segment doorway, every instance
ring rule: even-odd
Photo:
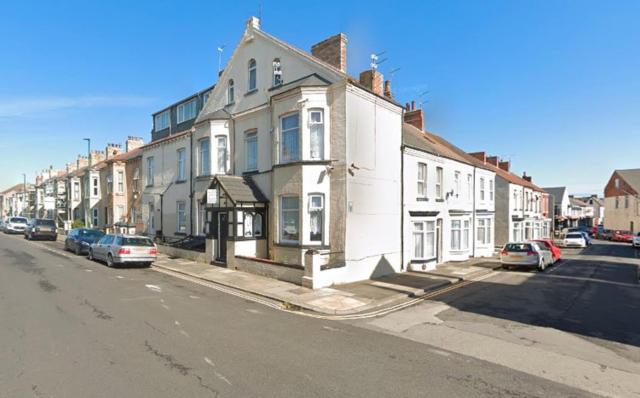
[[[227,251],[228,229],[229,231],[228,220],[228,213],[225,211],[218,213],[218,235],[217,244],[218,242],[217,259],[218,261],[226,263]]]

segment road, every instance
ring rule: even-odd
[[[574,270],[573,259],[540,275],[505,271],[422,304],[385,317],[354,322],[327,321],[276,310],[257,303],[147,269],[125,268],[113,269],[60,251],[58,243],[25,241],[16,236],[0,235],[0,388],[0,397],[416,397],[583,397],[599,391],[590,384],[580,385],[569,379],[554,377],[514,362],[513,358],[530,347],[517,343],[525,329],[532,328],[528,338],[555,341],[538,330],[551,330],[586,342],[575,350],[596,348],[607,352],[586,353],[587,359],[604,360],[601,378],[619,368],[629,371],[633,363],[638,364],[637,309],[637,287],[629,279],[632,266],[618,247],[599,247],[593,252],[620,262],[608,264],[594,255],[593,265]],[[499,340],[509,345],[508,353],[484,352],[472,348],[482,342],[490,352]],[[548,358],[536,351],[535,363]],[[509,334],[505,325],[521,325]],[[446,328],[452,336],[444,336],[436,328]],[[625,396],[626,390],[616,389],[616,395]],[[596,306],[591,311],[584,299]],[[464,340],[454,341],[464,333]],[[615,363],[612,352],[620,359]]]

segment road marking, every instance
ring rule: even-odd
[[[119,279],[124,279],[124,277],[119,275],[116,275],[116,278]]]
[[[204,357],[204,361],[208,364],[213,367],[215,367],[215,365],[212,360],[207,357]]]
[[[146,287],[150,290],[157,292],[162,292],[162,288],[156,285],[149,284],[145,284]]]
[[[170,307],[169,306],[165,304],[161,304],[162,307],[167,310],[170,310]]]
[[[190,338],[190,336],[186,331],[181,329],[180,332],[183,335],[188,338]]]

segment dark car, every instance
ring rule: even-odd
[[[24,235],[25,239],[31,240],[38,239],[45,239],[54,241],[57,240],[57,230],[56,225],[54,220],[48,219],[32,219],[28,224],[24,231]]]
[[[77,255],[87,254],[91,245],[96,242],[104,236],[104,233],[98,230],[85,228],[78,228],[70,231],[65,240],[65,250],[72,251]]]

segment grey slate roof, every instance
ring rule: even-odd
[[[624,180],[627,184],[637,192],[640,192],[640,169],[626,169],[622,170],[615,170]]]
[[[268,200],[254,182],[249,178],[237,176],[228,176],[216,176],[216,179],[220,185],[229,196],[234,203],[244,202],[263,203],[267,203]]]

